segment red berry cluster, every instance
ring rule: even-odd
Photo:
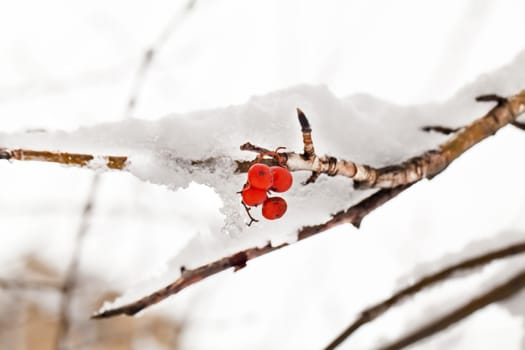
[[[287,209],[287,203],[282,197],[268,197],[269,191],[278,192],[285,192],[292,186],[293,179],[291,174],[285,167],[275,166],[270,167],[263,164],[258,163],[251,166],[248,171],[248,181],[241,192],[243,203],[247,206],[256,206],[262,204],[262,215],[267,219],[272,220],[277,219],[283,216]]]

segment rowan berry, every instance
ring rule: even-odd
[[[283,167],[277,166],[272,166],[270,169],[272,173],[273,177],[273,184],[271,190],[275,192],[284,192],[288,190],[292,186],[293,180],[292,175],[289,170]]]
[[[273,179],[271,171],[269,166],[262,164],[258,163],[251,166],[248,171],[248,181],[251,187],[259,189],[266,190],[270,188],[273,183]]]
[[[246,183],[241,193],[243,202],[248,206],[255,206],[263,203],[267,198],[267,194],[266,190],[261,189],[253,187]]]
[[[283,198],[279,197],[270,197],[265,200],[263,204],[262,211],[262,215],[267,219],[272,220],[277,219],[283,216],[287,209],[287,203]]]

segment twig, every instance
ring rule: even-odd
[[[525,123],[517,121],[513,121],[515,122],[510,123],[514,126],[522,130],[525,130]]]
[[[96,156],[89,154],[68,153],[62,152],[58,152],[40,151],[24,149],[10,149],[0,148],[0,159],[24,161],[39,161],[59,163],[66,165],[93,168],[98,168],[103,165],[110,169],[121,170],[125,169],[127,162],[127,157],[121,156]]]
[[[87,199],[86,199],[81,217],[81,222],[75,237],[73,251],[66,271],[64,283],[62,289],[62,295],[58,315],[58,320],[57,333],[55,343],[55,349],[60,349],[64,348],[64,343],[71,327],[71,321],[70,317],[71,313],[70,309],[74,291],[76,287],[78,279],[78,273],[84,240],[90,225],[94,204],[100,180],[100,176],[98,173],[93,176]]]
[[[249,208],[242,200],[241,203],[244,207],[247,214],[251,222],[247,223],[247,226],[252,226],[250,225],[254,222],[258,222],[258,220],[253,217],[250,212],[251,208]]]
[[[425,126],[421,128],[422,131],[429,132],[435,132],[440,133],[446,135],[452,134],[457,132],[462,129],[460,128],[453,128],[441,126]]]
[[[430,287],[451,277],[452,275],[461,271],[477,268],[499,259],[508,258],[512,256],[525,253],[525,241],[500,249],[491,251],[468,259],[447,267],[435,273],[426,276],[409,286],[398,291],[387,299],[368,308],[360,312],[359,317],[345,330],[324,349],[329,350],[334,349],[361,327],[365,324],[374,320],[383,314],[392,307],[398,304],[407,298],[416,294],[425,289]]]
[[[62,287],[61,284],[53,281],[43,280],[16,280],[0,279],[0,288],[8,290],[10,289],[15,290],[49,290],[60,291]]]
[[[447,328],[477,311],[495,302],[501,301],[514,295],[520,291],[525,287],[525,271],[524,269],[512,278],[490,290],[480,295],[443,316],[428,324],[408,334],[395,342],[380,348],[382,350],[392,350],[404,348],[436,333]]]
[[[151,46],[145,50],[140,64],[135,75],[134,79],[128,99],[128,102],[124,113],[125,117],[131,117],[134,110],[138,103],[140,95],[147,78],[147,76],[155,58],[164,47],[168,39],[172,36],[175,29],[180,24],[187,14],[191,12],[194,8],[198,0],[190,0],[182,7],[181,11],[177,11]]]
[[[92,316],[92,318],[98,319],[111,317],[122,314],[133,315],[145,308],[157,303],[197,282],[215,274],[233,267],[236,268],[244,267],[248,261],[269,253],[294,243],[283,243],[274,247],[269,243],[262,247],[255,247],[247,249],[232,255],[201,266],[194,269],[184,269],[181,275],[177,280],[154,293],[132,303],[116,308],[103,311]],[[398,188],[381,190],[345,211],[336,214],[329,220],[323,224],[312,226],[306,226],[298,230],[297,237],[297,242],[328,230],[333,227],[345,223],[350,223],[357,226],[366,215],[400,193],[409,186],[404,186]]]

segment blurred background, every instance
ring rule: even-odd
[[[525,189],[514,188],[510,180],[496,189],[487,188],[488,175],[474,176],[488,156],[502,167],[511,166],[517,155],[500,153],[511,142],[520,145],[518,130],[484,145],[430,184],[424,182],[369,217],[360,232],[346,226],[252,262],[243,272],[216,275],[136,318],[122,317],[105,321],[89,321],[91,313],[138,282],[161,272],[166,262],[195,235],[207,232],[201,218],[217,215],[221,202],[211,189],[199,184],[174,192],[163,187],[141,182],[125,172],[96,175],[90,171],[39,163],[0,163],[0,349],[319,349],[337,335],[363,307],[389,294],[410,271],[452,252],[460,252],[477,239],[498,239],[499,235],[517,235],[524,227]],[[102,1],[23,1],[0,2],[0,128],[1,132],[67,130],[128,118],[157,119],[173,112],[186,112],[244,103],[249,97],[300,84],[324,84],[338,96],[365,92],[401,105],[443,101],[476,77],[511,61],[523,48],[525,1],[454,0],[436,1],[341,0],[315,1],[284,0]],[[523,315],[515,308],[493,305],[446,332],[413,347],[422,349],[523,348]],[[367,349],[402,332],[421,312],[480,281],[469,281],[418,301],[413,310],[395,312],[343,345],[346,349]],[[476,177],[467,183],[460,180]]]

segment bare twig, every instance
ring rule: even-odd
[[[525,123],[517,121],[513,121],[515,122],[510,123],[514,126],[522,130],[525,130]]]
[[[477,268],[499,259],[508,258],[512,256],[525,253],[525,241],[507,247],[491,251],[468,259],[447,267],[435,273],[426,276],[409,286],[400,290],[385,300],[370,307],[360,312],[359,317],[345,330],[324,349],[329,350],[334,349],[361,327],[365,324],[374,320],[383,314],[392,307],[409,297],[415,295],[421,291],[447,279],[461,271]]]
[[[127,157],[119,156],[96,156],[89,154],[82,154],[58,152],[41,151],[22,149],[10,149],[0,148],[0,159],[24,161],[38,161],[51,162],[74,166],[93,168],[98,168],[101,166],[105,166],[110,169],[121,170],[125,169],[127,162]]]
[[[232,268],[244,267],[248,261],[269,253],[289,245],[293,243],[283,243],[274,247],[269,243],[262,247],[255,247],[247,249],[232,255],[201,266],[194,269],[184,269],[181,275],[177,280],[156,292],[132,303],[116,308],[103,311],[94,315],[93,318],[107,318],[122,314],[133,315],[145,308],[159,302],[172,295],[177,293],[191,285],[219,272]],[[385,189],[378,192],[347,210],[334,215],[334,217],[323,224],[312,226],[306,226],[298,230],[297,237],[298,241],[305,239],[327,230],[337,225],[344,223],[358,224],[367,214],[395,196],[407,188],[406,186],[393,189]]]
[[[452,134],[457,132],[462,129],[460,128],[453,128],[441,126],[425,126],[420,129],[426,132],[435,132],[440,133],[446,135]]]
[[[311,135],[312,130],[310,124],[303,111],[297,108],[297,112],[303,138],[304,150],[303,157],[307,160],[315,155],[315,150],[313,145],[313,141]]]
[[[198,0],[189,0],[180,11],[177,11],[170,20],[158,37],[149,48],[145,50],[140,64],[135,75],[131,90],[128,99],[128,101],[124,115],[127,117],[131,117],[134,110],[138,103],[139,98],[151,67],[155,58],[164,47],[169,38],[172,36],[174,31],[194,8]]]
[[[247,226],[252,226],[250,225],[254,222],[258,222],[258,220],[253,217],[250,212],[251,208],[246,205],[242,200],[241,203],[244,207],[247,214],[250,220],[248,224],[247,222]]]
[[[395,342],[380,348],[382,350],[392,350],[404,348],[436,333],[447,328],[477,311],[495,302],[501,301],[514,295],[520,291],[525,287],[525,270],[522,270],[509,280],[478,296],[447,314],[435,320],[408,334]]]

